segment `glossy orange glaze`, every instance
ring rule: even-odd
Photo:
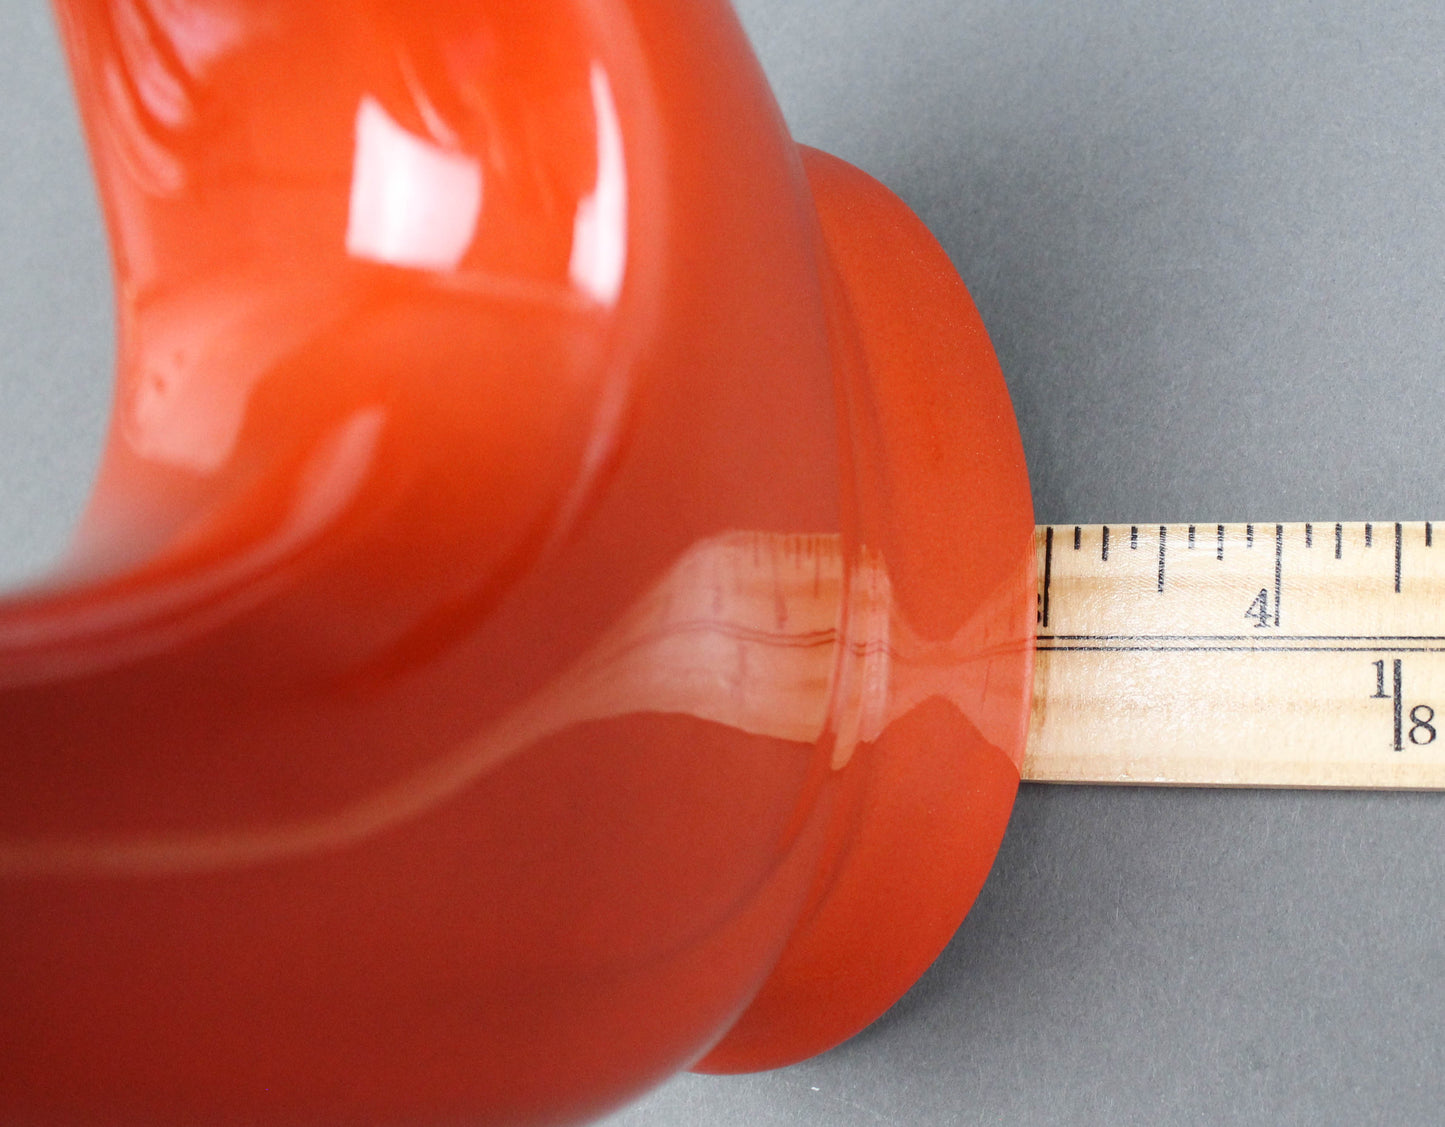
[[[721,1],[437,5],[399,0],[57,0],[115,255],[122,356],[109,446],[75,550],[49,582],[0,604],[0,1117],[38,1123],[550,1122],[597,1113],[712,1049],[707,1068],[770,1067],[827,1047],[882,1012],[946,942],[987,871],[1017,783],[1028,687],[1032,523],[1020,444],[987,337],[945,257],[903,205],[861,174],[815,154],[800,160],[732,14]]]

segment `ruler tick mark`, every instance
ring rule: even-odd
[[[1191,524],[1188,528],[1188,547],[1191,551],[1195,547],[1196,531],[1196,526]]]
[[[1427,548],[1432,546],[1432,523],[1428,521],[1425,524],[1425,545]]]
[[[1338,560],[1342,558],[1342,524],[1336,522],[1335,529],[1335,547],[1334,558]]]
[[[1368,548],[1372,547],[1373,533],[1373,525],[1370,523],[1366,523],[1364,527],[1365,529],[1365,547]]]
[[[1305,542],[1307,548],[1312,548],[1313,544],[1313,527],[1311,523],[1306,523],[1305,528]]]
[[[1051,572],[1054,529],[1050,525],[1046,530],[1045,539],[1045,552],[1044,575],[1042,598],[1042,627],[1047,628],[1049,623]]]
[[[1159,548],[1157,582],[1157,590],[1161,595],[1165,589],[1165,567],[1167,527],[1162,524],[1159,528]]]
[[[1101,559],[1107,562],[1109,553],[1109,543],[1110,531],[1108,525],[1102,527],[1101,544]]]
[[[1081,527],[1076,525],[1074,528],[1073,539],[1073,549],[1076,551],[1080,550],[1082,533]]]
[[[1138,548],[1138,530],[1137,526],[1131,526],[1130,539],[1130,547],[1132,551]]]
[[[1224,558],[1225,526],[1222,524],[1217,525],[1217,548],[1216,559],[1221,562]]]
[[[1252,548],[1254,545],[1254,524],[1246,524],[1246,544],[1247,548]]]
[[[1280,610],[1282,590],[1282,564],[1284,529],[1282,524],[1277,524],[1275,530],[1275,547],[1274,624],[1277,628],[1280,624]]]
[[[1399,521],[1394,524],[1395,545],[1394,568],[1394,593],[1399,594],[1401,589],[1402,541],[1402,525]]]

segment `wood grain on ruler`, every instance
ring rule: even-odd
[[[1445,548],[1432,523],[1331,523],[1051,526],[1038,529],[1039,619],[1034,698],[1024,777],[1031,780],[1156,784],[1328,787],[1445,788]]]

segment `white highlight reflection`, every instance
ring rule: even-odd
[[[447,149],[407,131],[390,116],[377,100],[368,95],[361,100],[356,117],[356,141],[346,246],[352,256],[403,267],[450,271],[456,268],[475,237],[483,200],[483,176],[479,161],[463,153]]]
[[[569,265],[569,276],[574,285],[598,301],[607,304],[614,303],[619,293],[626,263],[627,235],[627,182],[620,124],[609,81],[601,66],[594,62],[591,67],[590,82],[596,124],[597,146],[597,179],[594,191],[579,204],[574,221],[573,245]]]
[[[240,43],[247,33],[247,16],[234,0],[149,0],[146,6],[150,16],[162,30],[166,41],[191,77],[202,78],[211,63]]]

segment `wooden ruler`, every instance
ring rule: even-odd
[[[1445,531],[1427,522],[1048,526],[1037,529],[1039,596],[1035,686],[1024,778],[1041,781],[1231,786],[1445,788]]]

